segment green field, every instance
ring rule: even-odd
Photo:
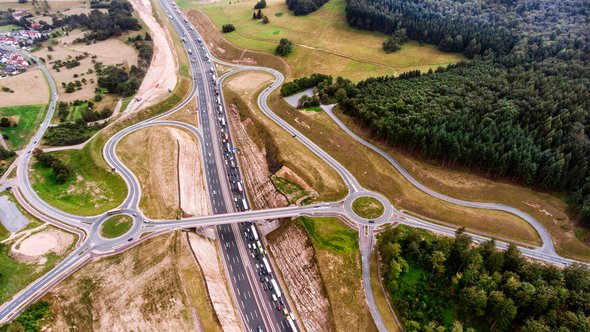
[[[116,238],[123,235],[130,230],[133,224],[132,218],[126,215],[118,215],[120,216],[115,216],[108,219],[101,225],[100,231],[102,236],[106,238]]]
[[[305,191],[301,186],[286,179],[278,176],[273,176],[271,179],[276,189],[286,196],[289,203],[294,204],[300,199],[305,196],[309,195],[309,192]]]
[[[53,253],[46,254],[47,261],[44,265],[28,264],[19,261],[13,258],[9,253],[9,244],[0,244],[0,303],[3,303],[19,291],[37,278],[51,269],[61,258],[61,257]]]
[[[254,2],[237,2],[229,0],[201,5],[194,1],[183,0],[178,2],[181,7],[199,9],[206,13],[217,27],[230,22],[237,28],[235,32],[223,34],[229,41],[242,48],[273,53],[276,46],[281,38],[287,38],[295,44],[293,51],[287,58],[294,77],[304,76],[317,72],[345,77],[355,81],[373,76],[398,74],[405,71],[419,69],[424,71],[466,59],[462,55],[439,51],[437,47],[432,45],[421,46],[416,42],[407,42],[398,53],[386,54],[382,49],[382,44],[387,35],[355,29],[348,26],[345,16],[345,0],[332,0],[313,13],[303,16],[294,16],[288,9],[284,0],[267,0],[267,7],[261,11],[270,18],[270,24],[264,24],[259,20],[253,20],[252,15]]]
[[[0,241],[6,239],[9,235],[10,237],[10,232],[0,223]]]
[[[315,252],[315,256],[326,292],[331,305],[335,331],[373,331],[377,330],[365,300],[364,291],[361,285],[362,270],[358,242],[358,232],[347,227],[339,220],[335,218],[317,218],[302,217],[295,219],[306,231],[312,243]]]
[[[300,217],[298,219],[306,230],[316,247],[336,252],[344,253],[358,250],[358,232],[347,227],[339,220],[335,218],[325,217],[327,218],[318,218]]]
[[[53,171],[48,168],[42,168],[37,163],[33,163],[33,170],[31,174],[33,186],[41,198],[51,205],[64,211],[79,215],[94,215],[105,212],[119,205],[125,198],[127,194],[127,186],[121,177],[115,173],[108,171],[105,167],[101,167],[104,161],[96,161],[92,158],[102,158],[101,155],[95,154],[92,149],[95,144],[89,144],[81,150],[72,150],[53,152],[54,155],[64,161],[72,169],[72,176],[63,184],[56,183]]]
[[[69,106],[68,109],[69,113],[66,119],[66,121],[70,121],[74,122],[79,119],[83,119],[82,115],[84,111],[88,108],[88,102],[85,102],[77,106]]]
[[[354,200],[352,206],[353,212],[360,216],[364,218],[371,219],[377,218],[384,214],[384,207],[382,203],[376,199],[371,197],[361,197]]]
[[[28,105],[24,106],[0,107],[0,117],[7,117],[19,125],[1,129],[2,134],[8,135],[7,141],[12,150],[17,150],[23,147],[34,133],[36,128],[42,121],[45,115],[46,108],[45,105]]]
[[[16,25],[10,24],[6,25],[4,25],[0,26],[0,33],[5,33],[10,32],[14,29],[21,30],[19,29],[23,29],[21,27]]]

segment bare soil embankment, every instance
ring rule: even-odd
[[[169,127],[150,127],[135,132],[124,138],[117,148],[117,153],[137,177],[142,187],[142,199],[140,204],[143,211],[149,216],[155,218],[175,218],[181,215],[204,215],[210,212],[205,187],[199,145],[194,137],[180,129]]]
[[[227,286],[224,273],[221,266],[220,257],[218,253],[214,242],[205,238],[190,233],[189,238],[190,244],[202,270],[205,278],[207,287],[214,310],[224,331],[237,331],[241,330],[241,323],[230,296]]]
[[[271,251],[280,270],[290,295],[293,300],[299,314],[299,318],[307,331],[334,331],[334,324],[329,301],[325,292],[323,283],[316,260],[314,249],[304,229],[291,222],[287,225],[283,225],[268,236]]]
[[[44,299],[52,303],[51,310],[52,318],[44,324],[43,330],[62,331],[70,330],[89,331],[180,331],[195,330],[199,323],[195,319],[191,302],[184,291],[179,268],[179,252],[182,239],[180,231],[156,237],[118,255],[98,260],[83,267],[47,294]],[[195,265],[193,271],[198,271]]]

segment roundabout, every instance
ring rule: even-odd
[[[357,223],[364,224],[381,224],[388,223],[391,219],[394,213],[394,209],[387,198],[377,193],[366,191],[360,191],[350,194],[344,201],[343,207],[346,211],[347,215],[351,216]]]
[[[100,229],[100,235],[105,238],[111,239],[120,237],[127,233],[133,225],[133,221],[131,217],[127,215],[116,215],[106,220],[101,224]]]

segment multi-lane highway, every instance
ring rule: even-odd
[[[381,195],[367,191],[343,165],[274,113],[267,104],[268,96],[281,85],[284,78],[280,72],[265,67],[240,66],[217,59],[210,53],[199,34],[169,0],[162,0],[162,6],[182,40],[191,63],[191,72],[194,84],[187,97],[176,107],[156,117],[128,127],[113,135],[106,143],[103,152],[105,159],[113,169],[123,177],[128,187],[128,195],[118,211],[133,217],[134,225],[128,233],[117,239],[102,239],[98,231],[102,222],[108,218],[107,214],[85,217],[68,214],[45,203],[32,188],[27,172],[30,161],[30,151],[35,148],[50,122],[58,97],[54,83],[43,64],[39,65],[47,77],[52,93],[48,114],[38,132],[11,167],[17,167],[16,181],[9,182],[16,187],[15,195],[27,210],[43,219],[74,231],[81,235],[77,248],[51,271],[28,286],[0,308],[0,323],[10,320],[24,308],[93,257],[118,253],[148,238],[171,230],[205,226],[217,226],[218,242],[235,302],[246,330],[284,331],[290,329],[291,319],[287,320],[283,310],[292,311],[284,298],[285,290],[281,289],[267,256],[263,239],[252,226],[254,221],[304,215],[313,216],[340,216],[359,229],[363,267],[363,282],[369,307],[379,329],[385,330],[371,295],[368,261],[372,246],[374,227],[393,222],[423,228],[443,234],[453,235],[456,229],[435,224],[398,211]],[[266,71],[276,78],[258,97],[259,108],[271,119],[316,154],[337,171],[349,188],[349,194],[343,202],[323,203],[302,207],[296,206],[274,209],[252,211],[249,202],[232,140],[230,124],[225,112],[221,85],[228,76],[247,70]],[[127,135],[142,128],[156,125],[181,127],[196,136],[203,152],[203,167],[213,215],[172,220],[148,220],[139,210],[138,205],[141,195],[141,189],[136,177],[119,159],[115,153],[118,142]],[[505,205],[464,201],[440,194],[422,185],[390,156],[352,133],[328,109],[328,114],[350,135],[388,160],[416,187],[433,196],[452,203],[477,208],[494,209],[516,214],[533,225],[544,241],[540,248],[519,248],[524,256],[563,266],[575,262],[556,255],[549,234],[535,219],[521,211]],[[384,215],[371,223],[351,212],[353,198],[365,195],[379,199],[386,207]],[[193,102],[197,104],[200,128],[182,122],[163,120],[165,116]],[[236,68],[218,78],[215,71],[214,62]],[[486,237],[470,234],[478,242],[487,241]],[[498,248],[506,248],[508,243],[497,241]],[[3,176],[0,186],[4,188],[8,185]]]

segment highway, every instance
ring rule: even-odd
[[[400,223],[452,236],[456,229],[423,220],[395,209],[386,198],[363,188],[352,174],[339,162],[273,112],[267,104],[268,96],[283,84],[284,76],[276,70],[254,66],[240,66],[217,59],[210,53],[199,34],[169,2],[162,0],[162,4],[179,35],[184,39],[185,47],[191,63],[191,72],[194,83],[188,95],[180,104],[168,111],[155,117],[128,127],[113,135],[106,143],[103,152],[106,161],[124,180],[128,187],[128,195],[119,208],[135,220],[132,229],[125,235],[115,239],[104,239],[98,233],[103,221],[109,218],[107,214],[85,217],[68,214],[47,204],[33,190],[28,173],[30,153],[38,144],[53,116],[58,96],[53,80],[42,63],[38,64],[46,76],[52,92],[47,115],[36,134],[9,170],[16,168],[16,179],[7,182],[8,170],[2,179],[0,189],[12,184],[16,197],[27,210],[42,219],[79,234],[80,238],[76,249],[52,270],[28,286],[0,307],[0,323],[11,320],[27,306],[85,263],[96,257],[119,253],[155,235],[174,230],[216,225],[220,253],[223,257],[228,280],[231,284],[231,293],[243,323],[247,330],[284,331],[289,330],[284,314],[275,308],[266,278],[272,279],[275,273],[259,268],[264,251],[264,243],[253,249],[251,222],[285,217],[308,216],[335,216],[343,218],[358,229],[363,269],[363,284],[368,305],[379,330],[384,331],[384,325],[375,306],[370,287],[370,274],[368,262],[374,241],[373,233],[387,223]],[[343,202],[320,203],[308,206],[291,206],[277,209],[251,210],[231,135],[230,125],[224,110],[222,86],[224,80],[234,74],[249,70],[263,71],[274,75],[275,81],[258,96],[258,105],[266,115],[336,170],[349,188],[349,194]],[[212,215],[171,220],[149,220],[139,210],[141,190],[138,180],[116,155],[116,148],[121,139],[137,130],[155,125],[179,127],[189,132],[197,138],[203,152],[203,164]],[[424,186],[414,178],[392,157],[354,134],[329,111],[332,119],[346,132],[364,145],[382,155],[410,182],[425,193],[451,203],[476,208],[499,210],[515,214],[533,225],[543,240],[543,246],[536,248],[518,247],[524,256],[558,265],[567,265],[576,261],[557,256],[549,234],[533,217],[509,206],[460,200],[438,193]],[[383,216],[374,220],[374,224],[354,214],[351,208],[353,199],[360,196],[371,196],[380,200],[386,208]],[[199,112],[199,128],[182,122],[167,120],[162,118],[194,101]],[[214,62],[236,68],[218,78],[212,66]],[[470,233],[475,242],[488,241],[486,237]],[[507,248],[507,242],[497,241],[497,246],[503,249]],[[285,294],[285,290],[279,288],[272,291]],[[284,303],[287,308],[291,312],[289,303]],[[263,282],[258,281],[263,273]]]

